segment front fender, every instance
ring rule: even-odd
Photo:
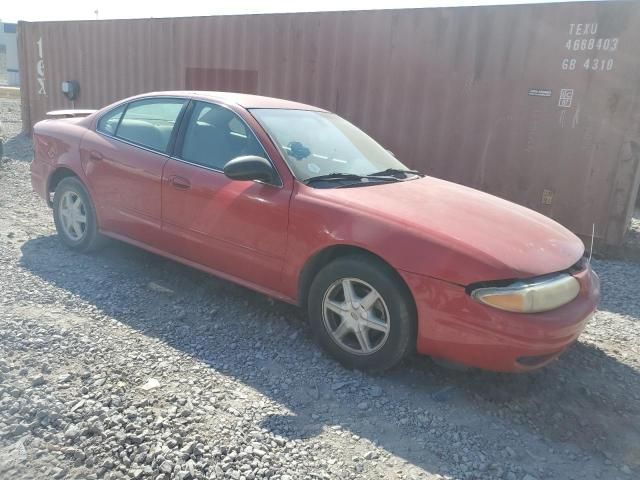
[[[291,202],[288,235],[288,241],[286,259],[283,269],[283,288],[285,295],[298,300],[298,290],[301,274],[308,261],[327,248],[339,246],[348,246],[367,251],[381,258],[395,269],[417,273],[443,279],[457,279],[462,283],[465,277],[464,272],[478,271],[477,276],[487,266],[469,254],[463,254],[409,230],[403,229],[368,212],[356,212],[346,205],[320,202],[315,198],[294,194]]]

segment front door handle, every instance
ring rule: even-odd
[[[174,176],[170,178],[170,181],[173,187],[180,190],[187,190],[191,188],[191,186],[190,182],[186,179],[182,177],[178,176]]]

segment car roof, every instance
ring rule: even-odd
[[[227,92],[186,90],[184,91],[171,91],[151,92],[146,94],[140,95],[141,97],[160,96],[178,96],[204,100],[210,100],[236,104],[246,109],[257,109],[261,108],[307,110],[312,111],[327,112],[324,109],[317,107],[293,101],[264,96],[241,93]]]

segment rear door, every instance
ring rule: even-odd
[[[175,136],[174,131],[187,100],[180,98],[156,97],[134,101],[120,106],[107,113],[98,121],[96,130],[86,134],[81,143],[81,156],[84,170],[89,182],[103,230],[121,235],[140,242],[161,248],[161,192],[162,172]]]
[[[278,290],[286,246],[289,202],[292,188],[291,184],[269,185],[253,181],[234,181],[227,178],[222,171],[226,163],[233,158],[244,155],[256,155],[269,159],[267,154],[253,132],[241,117],[226,107],[206,102],[194,102],[192,110],[184,119],[184,137],[176,147],[175,158],[169,159],[164,168],[162,190],[163,233],[169,242],[170,251],[179,256],[206,266],[216,271],[270,290]]]

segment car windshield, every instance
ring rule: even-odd
[[[295,176],[301,181],[316,177],[335,174],[346,174],[364,176],[391,169],[396,170],[408,170],[405,166],[374,140],[349,122],[332,113],[302,110],[278,109],[252,109],[251,112],[277,144]]]

